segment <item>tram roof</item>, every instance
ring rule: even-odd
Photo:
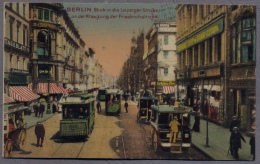
[[[153,97],[141,97],[138,99],[143,100],[157,100],[157,98]]]
[[[91,93],[82,92],[78,92],[76,93],[72,93],[67,97],[79,97],[85,99],[90,98],[95,96]]]
[[[72,104],[70,105],[76,104],[74,105],[79,104],[87,104],[96,100],[94,99],[96,98],[82,99],[79,97],[67,97],[67,99],[64,99],[61,101],[60,102],[61,105],[68,105]]]
[[[191,108],[187,108],[182,106],[178,106],[164,105],[152,105],[151,108],[151,110],[154,110],[161,113],[187,113],[191,112]]]
[[[4,113],[9,114],[9,113],[13,113],[24,110],[28,109],[28,106],[24,106],[23,104],[5,104],[4,107]]]

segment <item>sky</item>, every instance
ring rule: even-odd
[[[145,34],[149,30],[153,23],[155,19],[161,19],[162,17],[175,15],[175,4],[167,4],[151,3],[147,4],[141,3],[136,4],[108,3],[63,3],[65,9],[69,15],[75,26],[78,30],[81,37],[86,44],[87,47],[94,49],[96,57],[98,61],[102,66],[108,75],[113,76],[118,76],[122,68],[123,64],[130,55],[131,39],[134,35],[136,38],[140,31],[140,30],[144,30]],[[165,8],[170,10],[160,10]]]

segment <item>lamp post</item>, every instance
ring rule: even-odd
[[[51,114],[50,103],[50,79],[46,80],[48,81],[48,91],[47,104],[47,111],[46,112],[47,114]]]

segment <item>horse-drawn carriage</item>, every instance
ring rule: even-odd
[[[25,146],[26,136],[26,131],[25,127],[24,114],[27,109],[28,111],[28,107],[27,107],[22,104],[5,104],[3,110],[4,108],[3,126],[4,126],[3,130],[4,136],[4,157],[11,157],[13,149],[22,150],[23,150]]]

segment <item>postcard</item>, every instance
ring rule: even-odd
[[[104,2],[100,3],[80,2],[74,3],[70,2],[58,3],[20,2],[3,2],[3,81],[2,158],[7,159],[70,159],[99,160],[148,160],[215,161],[233,161],[256,162],[255,156],[256,114],[256,66],[257,35],[256,3],[243,4],[179,4],[170,2],[162,3],[128,3]]]

